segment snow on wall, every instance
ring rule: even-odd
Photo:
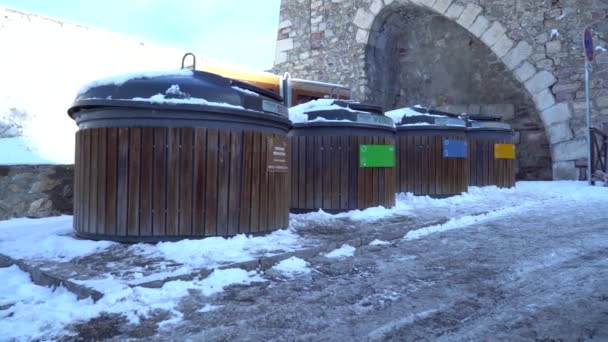
[[[11,118],[14,112],[26,113],[21,120],[22,132],[26,145],[22,152],[9,148],[9,143],[0,138],[0,164],[35,164],[39,159],[54,163],[73,163],[75,125],[66,112],[81,86],[93,80],[119,74],[144,71],[176,69],[181,66],[181,58],[184,52],[172,48],[146,43],[130,37],[45,18],[0,7],[0,47],[2,54],[0,61],[0,118]],[[2,160],[10,154],[12,160]]]

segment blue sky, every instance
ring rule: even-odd
[[[280,0],[50,0],[0,0],[0,5],[101,29],[117,32],[137,37],[143,40],[193,51],[200,55],[216,60],[237,64],[256,70],[271,68],[274,59],[276,32],[277,32]]]

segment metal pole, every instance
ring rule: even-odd
[[[592,160],[592,153],[591,130],[591,118],[590,113],[591,109],[590,104],[590,89],[589,91],[590,83],[591,63],[586,58],[585,65],[585,81],[586,103],[586,113],[587,151],[587,158],[588,162],[587,173],[588,184],[593,186],[592,175],[592,167],[593,169]]]

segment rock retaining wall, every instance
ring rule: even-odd
[[[73,165],[22,165],[12,166],[0,165],[0,220],[18,217],[29,217],[36,218],[60,215],[64,214],[71,215],[73,206]]]

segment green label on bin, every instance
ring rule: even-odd
[[[384,167],[395,167],[395,145],[359,145],[359,164],[361,168]]]

